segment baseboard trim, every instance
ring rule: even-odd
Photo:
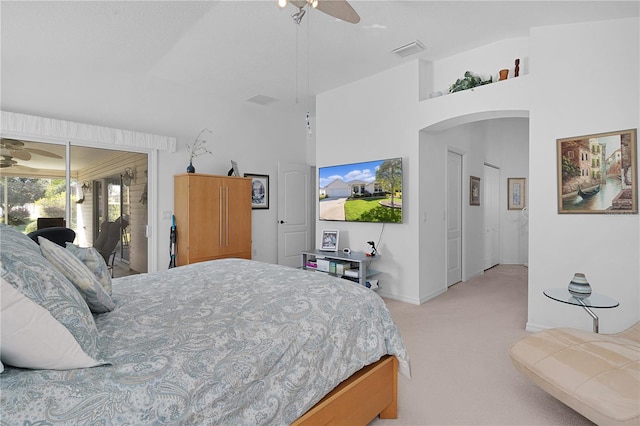
[[[543,331],[552,328],[552,327],[547,326],[539,324],[528,322],[527,323],[525,329],[526,331],[535,332]]]
[[[391,293],[385,291],[381,288],[376,291],[380,297],[385,298],[391,299],[399,301],[416,305],[421,305],[420,301],[414,298],[410,298]]]

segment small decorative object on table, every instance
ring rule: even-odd
[[[514,77],[518,77],[519,75],[519,71],[520,59],[515,59]]]
[[[335,230],[323,230],[322,234],[321,247],[320,251],[332,251],[336,252],[338,248],[339,231]]]
[[[204,146],[207,142],[207,141],[201,138],[204,132],[212,133],[213,132],[206,128],[200,132],[195,141],[193,145],[186,144],[186,148],[190,156],[189,160],[189,164],[186,170],[188,174],[189,173],[195,173],[195,168],[192,163],[193,159],[198,156],[205,154],[214,154]]]
[[[585,274],[581,273],[575,273],[574,276],[570,282],[568,287],[568,291],[576,298],[585,298],[591,295],[592,290],[590,285],[586,278]]]
[[[228,176],[241,176],[236,161],[232,160],[231,161],[232,167],[230,168],[228,172]]]
[[[367,242],[371,247],[371,252],[367,255],[370,256],[375,256],[377,252],[376,246],[374,241],[369,241]]]
[[[499,72],[499,79],[501,80],[505,80],[508,78],[509,70],[507,69],[501,69]]]

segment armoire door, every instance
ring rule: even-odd
[[[222,221],[223,225],[222,236],[223,251],[225,255],[231,255],[242,258],[251,259],[251,217],[252,213],[251,204],[251,179],[239,178],[222,179],[221,185],[221,189],[223,201]]]

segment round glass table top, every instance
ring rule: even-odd
[[[553,288],[544,290],[544,295],[552,299],[560,302],[578,306],[585,306],[593,308],[613,308],[619,305],[618,301],[605,295],[594,293],[585,298],[580,298],[576,297],[569,292],[567,288]]]

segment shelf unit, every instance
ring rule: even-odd
[[[327,273],[331,275],[337,276],[357,282],[365,287],[368,278],[379,273],[380,272],[369,268],[371,262],[380,258],[380,255],[370,256],[362,252],[352,252],[348,254],[341,252],[330,252],[318,250],[301,251],[302,259],[302,269],[311,270]],[[310,259],[310,257],[314,257],[317,259],[322,259],[337,260],[352,263],[356,263],[358,266],[358,277],[356,278],[320,270],[308,267],[307,263]]]

